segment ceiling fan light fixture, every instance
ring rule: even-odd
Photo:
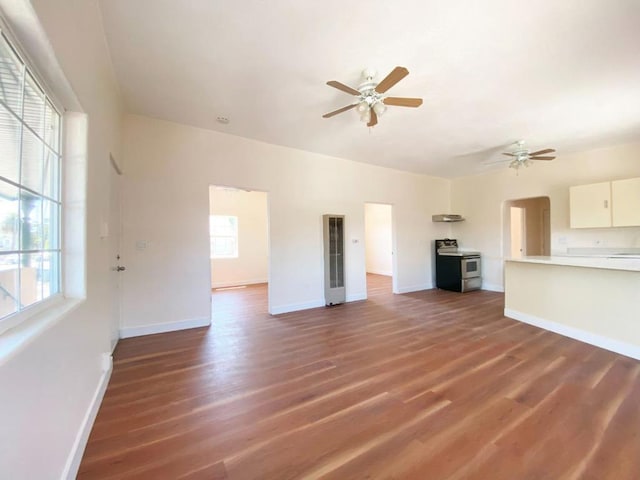
[[[369,109],[369,106],[367,102],[365,101],[361,101],[359,104],[358,102],[357,111],[361,114],[365,112]]]
[[[385,104],[381,101],[377,101],[373,106],[373,108],[375,112],[378,116],[381,116],[386,112],[387,108]]]
[[[371,119],[371,112],[369,108],[367,106],[367,109],[365,111],[361,112],[360,119],[361,121],[365,123],[369,123]]]

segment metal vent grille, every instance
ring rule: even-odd
[[[330,242],[329,246],[330,260],[330,288],[343,287],[344,285],[344,258],[343,254],[344,244],[344,239],[343,218],[337,217],[329,218],[329,232]]]
[[[326,305],[333,305],[345,302],[346,297],[345,280],[345,220],[343,215],[323,215],[324,267],[324,279],[325,301]]]

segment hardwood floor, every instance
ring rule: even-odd
[[[505,479],[628,480],[640,478],[640,362],[503,317],[503,294],[481,291],[462,294],[435,290],[392,296],[388,277],[369,275],[370,300],[271,317],[266,314],[266,285],[214,293],[214,326],[206,328],[122,340],[115,351],[113,374],[78,473],[80,479],[288,479],[299,478],[362,479]]]

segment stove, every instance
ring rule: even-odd
[[[481,277],[481,257],[480,252],[459,250],[457,240],[455,239],[443,239],[435,241],[436,275],[436,284],[437,288],[460,292],[465,292],[480,289],[482,284]]]

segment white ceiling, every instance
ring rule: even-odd
[[[499,152],[510,143],[523,137],[531,148],[556,147],[560,162],[564,153],[640,139],[640,0],[519,0],[450,1],[444,0],[356,1],[244,0],[240,2],[203,0],[101,0],[108,44],[128,111],[309,151],[438,176],[452,177],[483,172],[482,162],[500,158]],[[394,96],[424,97],[424,105],[418,109],[391,107],[370,132],[353,110],[326,120],[321,115],[351,103],[353,97],[324,84],[334,79],[357,88],[363,68],[374,67],[382,77],[398,65],[407,67],[411,74],[386,93]],[[218,115],[231,118],[227,126],[215,122]]]

